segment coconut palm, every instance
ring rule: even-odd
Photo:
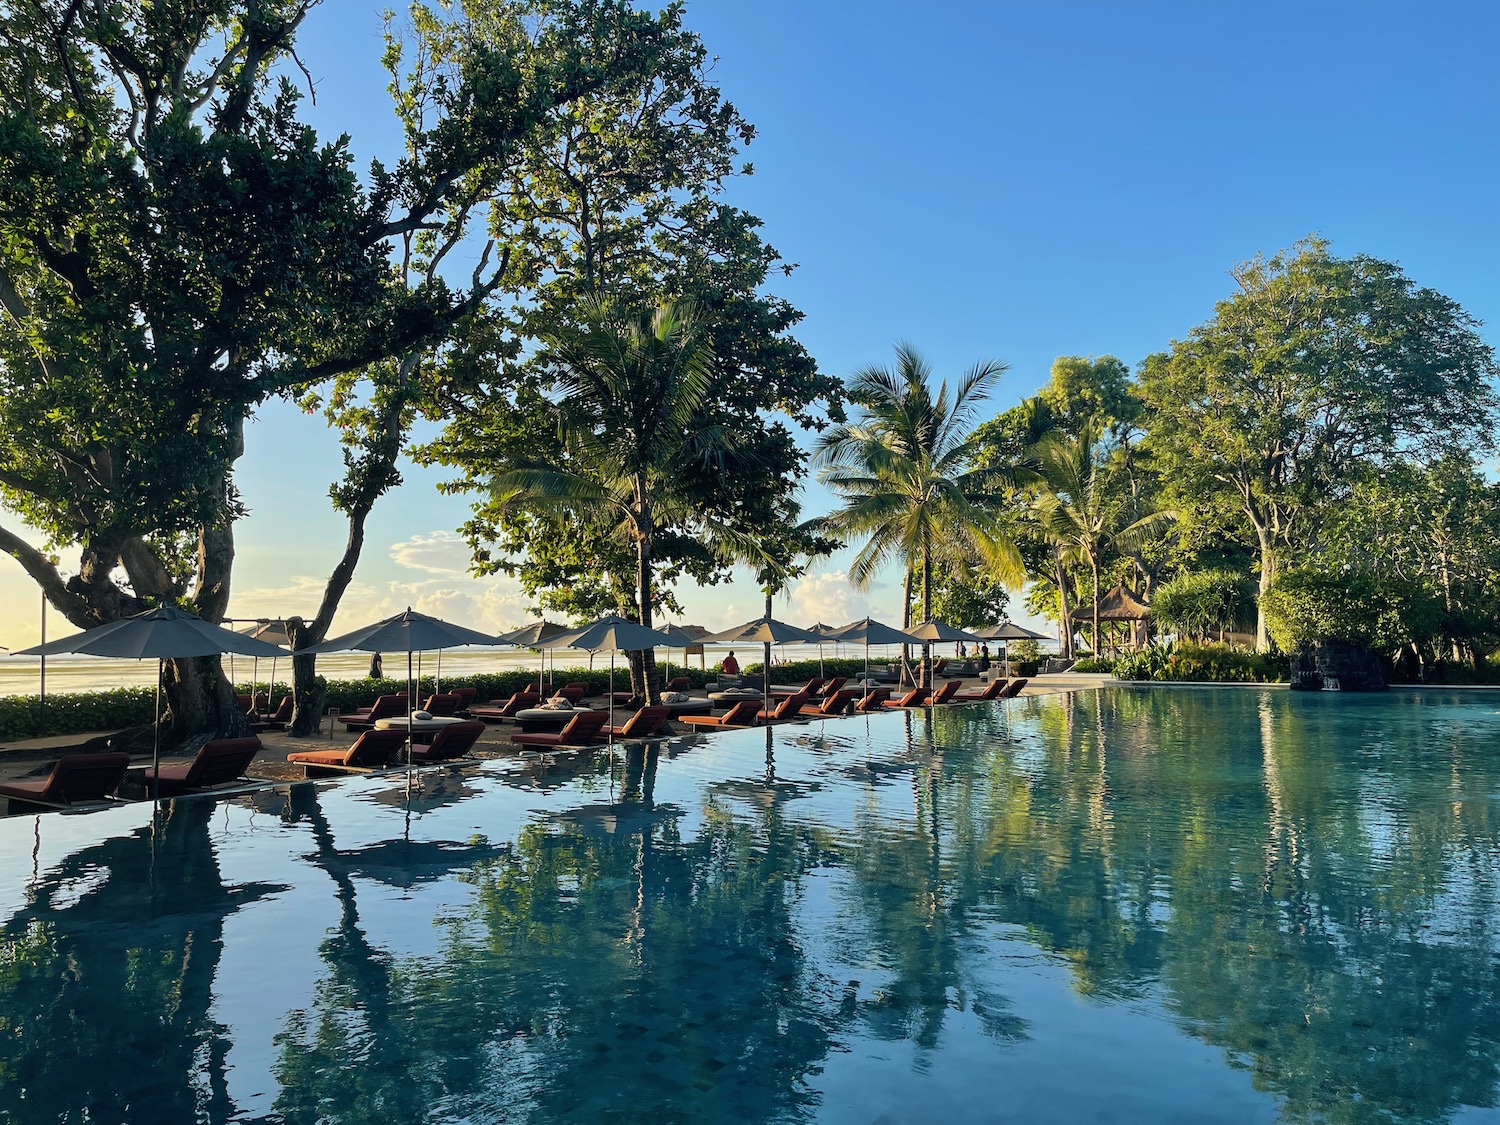
[[[933,393],[931,368],[909,344],[898,344],[896,368],[871,366],[857,371],[848,384],[849,400],[860,409],[857,419],[825,431],[814,456],[823,467],[822,480],[845,501],[842,508],[823,519],[822,527],[841,538],[867,538],[850,567],[850,579],[857,588],[867,588],[882,565],[899,558],[920,585],[922,605],[931,607],[933,565],[940,562],[963,571],[979,562],[1010,586],[1025,581],[1021,556],[995,516],[1011,474],[975,464],[977,445],[970,434],[980,404],[1005,365],[991,360],[974,365],[951,390],[945,380]],[[931,685],[930,644],[923,644],[922,682]],[[905,619],[910,621],[911,583],[907,583]]]
[[[1127,523],[1118,477],[1108,462],[1101,441],[1101,426],[1097,419],[1085,424],[1075,438],[1054,432],[1037,443],[1033,450],[1037,475],[1032,510],[1042,535],[1052,545],[1062,599],[1065,629],[1071,629],[1063,570],[1065,563],[1086,565],[1092,577],[1092,651],[1100,652],[1100,582],[1103,557],[1110,551],[1133,548],[1176,517],[1169,511],[1154,512]]]
[[[711,542],[730,539],[730,531],[706,522],[684,492],[683,483],[742,464],[751,455],[742,451],[733,433],[709,420],[705,410],[715,374],[715,358],[693,305],[682,301],[663,301],[641,314],[603,298],[580,301],[576,323],[543,337],[539,362],[551,385],[561,456],[554,458],[519,458],[490,482],[498,507],[542,512],[595,523],[634,549],[635,592],[640,622],[650,627],[654,608],[653,543],[663,529],[694,528]],[[640,688],[652,700],[658,692],[653,660],[644,653]]]

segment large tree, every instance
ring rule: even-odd
[[[1356,470],[1451,446],[1488,447],[1496,409],[1494,351],[1477,335],[1477,322],[1450,298],[1410,282],[1399,266],[1369,257],[1337,258],[1315,237],[1273,256],[1244,262],[1232,271],[1240,291],[1217,305],[1215,315],[1166,353],[1147,358],[1139,377],[1149,439],[1163,475],[1190,500],[1221,492],[1231,495],[1256,536],[1261,594],[1269,587],[1288,556],[1295,557],[1307,542],[1312,514],[1344,494]],[[1258,646],[1266,646],[1265,615],[1258,614]]]
[[[147,6],[15,0],[0,19],[0,311],[0,499],[53,548],[77,550],[80,570],[70,578],[20,533],[0,528],[0,548],[15,557],[71,622],[82,628],[113,620],[152,601],[184,601],[210,620],[223,616],[231,588],[234,522],[242,513],[232,476],[247,418],[261,402],[382,364],[402,365],[472,313],[503,276],[484,265],[458,290],[429,267],[468,229],[469,216],[511,168],[521,138],[571,99],[639,66],[640,45],[656,38],[656,21],[615,0],[515,3],[480,36],[463,24],[452,30],[452,54],[465,64],[424,91],[421,121],[406,107],[410,151],[394,168],[374,166],[366,186],[356,176],[346,138],[324,144],[297,117],[299,94],[276,70],[292,62],[296,30],[317,0],[179,0]],[[236,721],[232,692],[211,661],[173,664],[167,686],[178,731],[230,728]],[[341,497],[352,517],[390,484],[389,463],[361,475],[356,462]],[[363,523],[352,519],[351,547],[334,576],[348,582]],[[402,247],[415,275],[391,270],[391,249]]]
[[[701,39],[681,26],[682,5],[673,3],[661,14],[664,26],[653,68],[638,79],[578,100],[531,137],[527,157],[492,199],[492,232],[508,257],[507,286],[525,297],[477,322],[452,354],[431,409],[449,422],[443,435],[420,455],[460,470],[451,488],[480,495],[466,529],[479,570],[506,569],[546,605],[581,617],[609,608],[636,615],[635,563],[605,521],[563,521],[490,501],[489,479],[521,450],[540,451],[556,441],[543,423],[553,375],[522,342],[580,330],[579,309],[601,296],[623,307],[646,307],[665,294],[691,302],[701,312],[699,327],[715,358],[713,386],[698,407],[704,419],[732,435],[754,471],[694,475],[680,482],[700,510],[734,514],[740,527],[761,529],[761,544],[748,558],[773,557],[797,525],[796,489],[806,467],[792,431],[821,425],[825,412],[838,418],[839,382],[822,374],[790,332],[802,314],[765,290],[769,276],[792,268],[761,237],[759,219],[727,202],[726,190],[735,176],[752,170],[737,157],[755,132],[710,80],[712,61]],[[728,577],[724,560],[689,527],[667,523],[657,527],[653,552],[662,596],[679,575],[707,585]]]
[[[1024,576],[1023,562],[998,515],[1010,477],[998,470],[976,466],[977,445],[971,433],[975,414],[988,389],[1006,368],[993,360],[974,365],[950,388],[945,381],[934,389],[932,368],[909,344],[899,344],[895,368],[872,366],[857,371],[848,384],[848,398],[860,409],[853,421],[830,428],[821,437],[814,456],[823,466],[822,480],[843,500],[843,506],[820,521],[824,531],[844,539],[865,539],[850,568],[850,579],[859,589],[868,586],[884,563],[900,559],[908,572],[903,619],[909,624],[913,576],[919,585],[922,607],[932,608],[934,568],[941,563],[964,573],[982,567],[1003,583],[1018,585]],[[923,644],[922,684],[931,686],[930,644]]]

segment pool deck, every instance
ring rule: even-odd
[[[247,773],[251,779],[269,782],[282,782],[303,779],[303,768],[286,760],[293,752],[349,746],[360,733],[335,729],[330,737],[327,722],[322,733],[297,739],[282,731],[259,731],[263,749]],[[89,741],[109,737],[113,731],[98,731],[11,742],[0,747],[0,782],[44,777],[59,756],[78,751]],[[1112,681],[1107,674],[1056,674],[1031,680],[1022,691],[1023,696],[1047,695],[1095,688]],[[513,758],[534,756],[510,741],[510,736],[520,730],[515,724],[489,725],[470,756],[478,758]],[[608,699],[602,695],[584,701],[599,710],[608,707]],[[186,756],[164,755],[161,761],[168,764],[186,761]],[[149,755],[136,755],[134,766],[149,765]],[[965,690],[982,687],[978,680],[965,681]],[[689,729],[678,723],[674,730]],[[622,716],[629,712],[617,709]]]

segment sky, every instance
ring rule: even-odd
[[[762,217],[766,239],[799,268],[771,286],[806,314],[796,334],[827,373],[891,361],[893,344],[907,339],[950,379],[981,358],[1011,365],[992,399],[998,413],[1042,386],[1055,356],[1114,354],[1133,366],[1210,317],[1235,263],[1320,233],[1341,256],[1364,253],[1399,262],[1414,281],[1447,294],[1484,322],[1486,339],[1500,344],[1500,215],[1496,203],[1500,86],[1492,78],[1500,5],[1474,3],[1016,3],[688,0],[687,21],[717,57],[713,78],[759,133],[746,153],[756,173],[729,186],[728,200]],[[237,479],[251,512],[238,526],[232,617],[311,615],[346,532],[324,497],[341,464],[322,420],[273,403],[253,421]],[[409,605],[482,629],[523,623],[529,601],[508,578],[471,578],[458,528],[468,503],[436,492],[445,472],[406,466],[404,485],[371,514],[365,553],[334,630],[350,628]],[[398,145],[380,64],[382,5],[361,0],[324,0],[305,23],[298,50],[317,85],[304,117],[328,137],[347,132],[361,167]],[[859,593],[846,582],[849,550],[823,563],[777,602],[777,613],[797,622],[900,617],[896,574]],[[679,590],[687,621],[723,628],[760,613],[763,597],[747,574],[726,587]],[[14,649],[37,641],[40,597],[13,560],[0,556],[0,644]],[[829,511],[832,497],[814,484],[803,498],[806,515]]]

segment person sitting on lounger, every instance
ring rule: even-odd
[[[733,652],[731,650],[724,659],[721,665],[721,671],[725,676],[736,677],[740,675],[740,666]]]

